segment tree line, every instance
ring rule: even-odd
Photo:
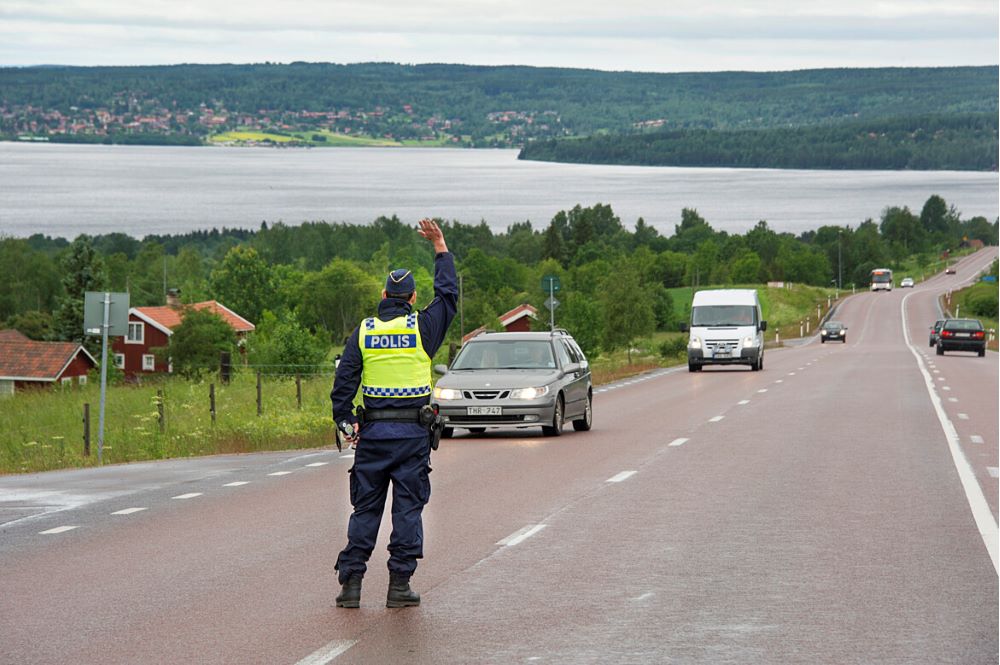
[[[794,128],[714,131],[702,129],[685,129],[538,141],[527,144],[518,155],[520,159],[561,162],[661,166],[808,169],[966,170],[995,171],[998,166],[998,124],[996,113],[916,116]]]
[[[563,282],[556,322],[571,329],[588,354],[625,347],[636,337],[658,330],[676,330],[684,308],[673,301],[671,288],[784,281],[820,286],[865,284],[873,267],[901,267],[907,260],[929,265],[941,252],[974,240],[998,244],[998,222],[979,217],[967,219],[936,194],[917,212],[895,205],[856,226],[825,226],[797,235],[775,231],[763,220],[743,234],[716,230],[695,209],[684,209],[672,235],[663,235],[640,218],[628,229],[609,206],[600,204],[560,211],[541,229],[528,221],[511,225],[503,232],[493,232],[488,225],[441,221],[447,242],[456,257],[463,290],[462,316],[449,331],[449,342],[479,326],[499,327],[498,316],[525,301],[544,311],[541,277],[556,274]],[[433,295],[433,249],[397,217],[380,217],[370,225],[312,222],[294,226],[279,223],[253,230],[225,229],[138,239],[119,233],[63,239],[37,235],[24,239],[0,237],[0,268],[7,277],[0,285],[0,321],[36,339],[95,341],[82,335],[83,292],[105,290],[129,292],[132,306],[163,305],[167,288],[179,288],[184,303],[215,299],[258,325],[247,350],[254,364],[318,365],[376,306],[386,273],[401,265],[414,270],[420,306]],[[175,335],[178,344],[200,347],[185,335]],[[233,344],[233,339],[213,339],[206,346]]]

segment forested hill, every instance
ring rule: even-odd
[[[293,63],[286,64],[4,68],[0,69],[0,137],[56,140],[203,142],[222,135],[236,141],[255,132],[256,140],[331,145],[340,137],[424,141],[472,146],[522,146],[536,140],[660,129],[667,130],[711,129],[716,130],[785,128],[828,125],[856,119],[865,121],[919,115],[996,114],[998,110],[998,67],[833,69],[786,72],[642,73],[550,68],[435,65]]]
[[[838,124],[784,129],[720,130],[693,129],[647,132],[628,135],[602,135],[579,139],[551,140],[534,142],[526,146],[518,157],[522,159],[563,162],[671,166],[806,169],[968,170],[995,171],[998,165],[998,122],[996,114],[958,114],[896,118],[888,120],[851,121]]]

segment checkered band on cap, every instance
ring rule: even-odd
[[[364,395],[375,397],[417,397],[429,395],[431,391],[430,385],[411,388],[380,388],[376,387],[362,386],[362,391]]]

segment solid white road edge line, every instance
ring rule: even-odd
[[[634,470],[627,471],[623,471],[608,479],[606,482],[611,483],[616,483],[621,482],[636,474],[638,472]]]
[[[498,545],[509,547],[515,546],[544,529],[548,525],[544,524],[536,524],[534,525],[529,525],[512,534],[506,538],[496,543]]]
[[[907,327],[906,314],[906,302],[912,293],[904,297],[901,302],[901,316],[905,343],[917,361],[919,369],[925,380],[925,386],[948,443],[950,451],[977,526],[996,572],[1000,575],[1000,565],[998,565],[998,527],[973,470],[961,449],[957,431],[945,413],[940,399],[934,389],[934,382],[917,350],[912,345]]]
[[[669,444],[668,445],[672,447],[674,447],[682,445],[688,441],[690,439],[682,437],[676,439]]]
[[[335,658],[348,650],[356,644],[358,640],[335,640],[322,647],[305,658],[297,662],[296,665],[325,665]]]

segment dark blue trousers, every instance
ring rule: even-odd
[[[380,440],[362,438],[355,452],[354,464],[350,471],[350,498],[354,509],[348,524],[348,546],[339,554],[336,567],[341,585],[352,575],[365,575],[367,563],[374,549],[390,484],[392,488],[392,531],[388,548],[389,553],[388,568],[391,574],[408,578],[416,570],[417,562],[423,555],[422,511],[430,496],[429,437],[424,438]]]

